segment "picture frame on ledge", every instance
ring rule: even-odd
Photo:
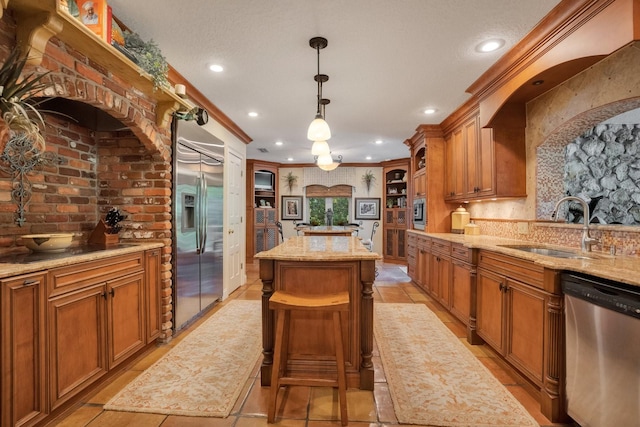
[[[380,220],[380,206],[381,198],[355,198],[355,214],[354,216],[355,220]]]
[[[281,196],[281,220],[303,220],[303,196]]]

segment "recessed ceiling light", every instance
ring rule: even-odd
[[[252,112],[254,111],[250,112],[249,111],[248,116],[253,117],[257,117],[258,115],[258,113],[256,112]]]
[[[476,46],[476,51],[484,53],[492,52],[497,50],[504,46],[505,42],[503,39],[491,39],[481,43]]]
[[[366,156],[366,160],[370,160],[373,158],[370,156]]]
[[[275,145],[280,146],[284,145],[283,144],[283,142],[281,141],[277,141],[276,140]]]
[[[431,115],[429,114],[434,114],[436,111],[437,110],[433,108],[429,108],[424,110],[424,114]]]
[[[209,66],[209,69],[214,72],[218,73],[223,71],[224,69],[221,65],[215,64],[213,64]]]
[[[291,157],[287,158],[288,161],[292,161],[295,160]]]
[[[384,142],[381,140],[376,140],[375,143],[376,144],[380,145],[381,144]]]

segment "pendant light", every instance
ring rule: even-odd
[[[325,171],[331,171],[336,169],[342,162],[342,157],[340,154],[335,160],[330,153],[326,155],[318,156],[315,158],[317,166],[321,169]]]
[[[325,74],[320,74],[319,57],[320,59],[320,49],[324,49],[327,45],[327,39],[320,37],[315,37],[309,40],[309,45],[317,51],[317,73],[314,77],[314,79],[317,83],[317,112],[315,118],[310,124],[308,129],[307,138],[312,141],[326,141],[331,138],[331,134],[330,129],[327,123],[324,119],[321,108],[322,92],[322,84],[328,81],[329,77]]]

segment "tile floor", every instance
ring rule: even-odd
[[[88,426],[93,427],[113,426],[150,427],[160,426],[165,427],[254,427],[267,426],[266,415],[268,389],[260,387],[259,362],[256,366],[230,416],[226,419],[173,416],[124,412],[103,411],[102,406],[124,386],[173,347],[201,322],[204,317],[167,344],[162,345],[131,365],[129,369],[106,386],[80,404],[56,425],[64,427]],[[275,425],[286,427],[320,427],[340,425],[337,395],[332,388],[289,387]],[[376,303],[409,303],[424,304],[436,312],[441,320],[466,344],[465,327],[423,292],[412,284],[399,266],[392,264],[378,264],[379,275],[374,285]],[[349,390],[347,396],[350,427],[382,427],[398,425],[380,359],[374,350],[374,357],[376,385],[374,391]],[[496,356],[494,352],[486,346],[467,346],[514,395],[538,422],[542,426],[560,427],[567,425],[550,423],[540,412],[538,404],[526,382]],[[261,283],[258,277],[257,264],[248,266],[247,283],[231,295],[229,299],[261,299]]]

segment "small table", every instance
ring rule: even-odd
[[[296,231],[302,231],[305,236],[351,236],[355,230],[360,229],[355,227],[341,226],[302,226],[300,227],[296,227]]]

